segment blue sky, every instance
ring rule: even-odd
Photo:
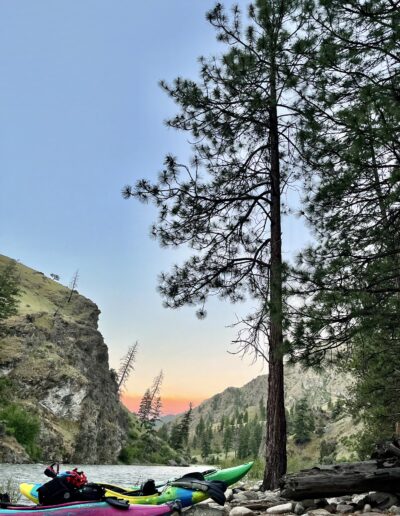
[[[223,47],[215,41],[214,32],[205,19],[205,12],[215,4],[208,0],[155,0],[144,2],[129,0],[2,0],[0,6],[0,252],[46,273],[58,273],[62,283],[68,284],[75,270],[79,268],[79,291],[96,302],[101,310],[100,328],[110,349],[111,364],[117,367],[119,358],[132,342],[139,340],[137,370],[129,384],[130,393],[142,393],[162,367],[165,373],[164,389],[167,394],[191,398],[207,396],[230,385],[241,385],[262,371],[261,363],[250,367],[249,361],[227,354],[233,330],[226,328],[244,308],[213,301],[205,321],[196,320],[193,309],[170,311],[162,308],[156,288],[158,274],[183,258],[185,252],[161,249],[149,236],[149,227],[155,216],[154,208],[121,199],[121,188],[141,177],[156,177],[166,153],[171,152],[184,158],[189,155],[188,137],[165,127],[163,121],[177,110],[158,85],[160,79],[171,80],[179,75],[196,78],[198,70],[197,57],[221,52]],[[285,224],[285,249],[287,256],[305,241],[306,233],[301,223],[290,221]]]

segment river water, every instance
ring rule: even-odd
[[[203,471],[215,468],[211,466],[198,465],[186,467],[136,465],[66,465],[60,465],[60,472],[78,467],[78,469],[84,471],[89,481],[111,483],[127,487],[140,484],[150,478],[162,482],[172,478],[178,477],[192,471]],[[32,482],[42,483],[51,480],[42,473],[47,465],[41,464],[0,464],[0,481],[4,481],[11,478],[15,483]]]

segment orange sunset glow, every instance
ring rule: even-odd
[[[199,405],[205,398],[193,398],[189,399],[171,396],[162,396],[162,415],[177,414],[187,411],[189,407],[189,403],[191,402],[193,407]],[[123,394],[121,399],[123,403],[130,411],[137,412],[139,407],[140,402],[142,398],[142,395],[139,395],[127,393]]]

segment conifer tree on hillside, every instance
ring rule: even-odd
[[[18,302],[21,290],[20,289],[20,279],[17,270],[15,261],[11,261],[0,269],[0,321],[17,314],[18,306]]]
[[[168,428],[166,424],[163,424],[159,429],[157,432],[158,436],[163,440],[167,442],[169,439],[169,433]]]
[[[305,444],[311,440],[312,433],[315,428],[315,423],[313,414],[308,403],[307,398],[304,397],[297,401],[294,407],[293,414],[292,426],[292,430],[295,436],[295,444]]]
[[[230,425],[226,425],[225,428],[223,436],[223,449],[225,453],[226,458],[228,454],[228,453],[232,448],[234,436],[234,431],[232,426]]]
[[[190,164],[183,163],[171,155],[167,156],[164,169],[154,185],[145,178],[123,192],[126,197],[134,196],[143,201],[152,201],[159,208],[159,218],[151,233],[164,246],[190,245],[194,253],[186,262],[161,275],[160,290],[168,307],[175,308],[188,304],[199,306],[198,315],[204,318],[206,300],[213,295],[236,302],[250,296],[258,301],[258,310],[246,317],[236,342],[241,352],[250,351],[269,362],[266,446],[267,462],[263,487],[268,489],[277,487],[279,479],[286,470],[286,431],[283,377],[283,268],[281,248],[281,211],[285,198],[282,194],[298,169],[293,135],[296,129],[290,104],[291,89],[298,81],[297,67],[302,63],[294,44],[303,22],[298,0],[257,0],[249,9],[249,25],[245,28],[239,8],[235,7],[230,18],[219,3],[208,14],[208,20],[216,29],[218,39],[226,45],[226,52],[221,58],[201,59],[201,76],[198,82],[179,78],[171,85],[161,83],[164,89],[179,106],[180,113],[168,122],[169,126],[191,134],[193,158]]]
[[[190,403],[188,411],[186,411],[179,422],[174,423],[172,427],[170,441],[172,446],[176,449],[180,450],[187,446],[189,441],[189,432],[190,424],[192,417],[192,404]],[[200,430],[198,434],[202,437],[204,434],[204,430]]]
[[[129,347],[128,351],[121,360],[117,378],[118,384],[118,389],[120,393],[124,389],[129,378],[131,374],[134,369],[134,365],[136,357],[138,345],[138,341],[136,343]]]
[[[190,401],[189,408],[184,414],[182,420],[180,424],[180,431],[182,444],[183,446],[188,444],[190,424],[192,419],[192,404]]]
[[[249,425],[244,425],[240,427],[239,432],[238,445],[237,456],[239,459],[243,459],[247,458],[250,454],[250,446],[249,448],[250,440],[250,436]]]
[[[249,453],[253,459],[258,456],[258,455],[262,440],[262,425],[255,418],[251,423],[249,423],[250,427],[249,448]]]
[[[144,394],[141,400],[137,414],[140,421],[143,426],[148,422],[150,418],[151,408],[151,402],[152,404],[150,389],[147,389]]]
[[[160,419],[162,404],[160,394],[161,387],[163,379],[163,371],[160,371],[159,375],[153,380],[152,388],[147,389],[140,403],[138,411],[138,417],[143,427],[144,427],[148,430],[152,430],[156,423]]]
[[[309,170],[306,203],[306,215],[315,233],[316,243],[299,256],[300,278],[305,304],[296,311],[297,323],[294,341],[294,357],[303,359],[307,363],[320,363],[325,359],[338,361],[357,378],[352,393],[352,409],[366,424],[366,441],[372,442],[392,435],[394,422],[398,417],[397,391],[398,374],[396,364],[400,349],[400,245],[400,130],[400,2],[385,0],[370,1],[352,0],[348,2],[327,1],[318,6],[309,3],[312,15],[309,33],[315,52],[308,90],[304,95],[310,97],[304,106],[304,122],[301,134],[301,148]]]

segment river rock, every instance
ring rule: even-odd
[[[367,504],[364,507],[362,512],[365,513],[371,512],[372,510],[372,509],[371,505]]]
[[[299,516],[305,513],[305,509],[303,505],[299,502],[295,505],[294,509],[294,513]]]
[[[268,501],[260,500],[256,500],[258,501],[247,501],[242,505],[254,511],[261,512],[266,512],[268,508],[278,505],[276,503],[272,503]]]
[[[293,511],[293,502],[289,502],[284,504],[276,505],[266,510],[267,514],[280,514],[289,513]]]
[[[259,499],[259,495],[257,492],[253,491],[244,491],[240,494],[243,496],[248,500],[257,500]]]
[[[234,493],[232,499],[233,502],[237,504],[239,504],[247,502],[248,500],[247,495],[246,497],[245,492],[240,492],[238,493]]]
[[[341,503],[343,504],[338,504],[336,508],[336,511],[341,514],[346,514],[354,512],[354,507],[351,505],[345,504]]]
[[[395,505],[394,505],[390,507],[388,511],[391,514],[395,514],[399,515],[400,513],[400,507]]]
[[[192,506],[184,512],[185,515],[196,516],[224,516],[229,514],[228,510],[225,506],[213,505],[207,503],[201,504],[203,503]]]
[[[264,492],[260,492],[259,495],[259,499],[262,500],[279,503],[284,502],[284,500],[280,497],[280,493],[275,491],[266,491]]]
[[[392,506],[397,504],[398,498],[394,495],[390,493],[380,492],[374,492],[369,494],[366,501],[373,507],[383,510],[389,509]]]
[[[233,498],[233,490],[231,489],[227,489],[225,492],[225,496],[227,501],[230,502]]]
[[[254,514],[254,512],[250,509],[246,507],[235,507],[229,512],[229,516],[242,516]]]
[[[314,499],[305,499],[301,501],[301,503],[307,511],[310,510],[316,509],[318,508],[316,504]]]
[[[361,494],[357,494],[352,497],[352,502],[357,504],[361,504],[365,505],[365,499],[367,498],[368,494],[369,493],[363,493]]]
[[[307,511],[306,515],[309,516],[329,516],[330,514],[327,510],[320,508],[318,509],[314,509]]]

